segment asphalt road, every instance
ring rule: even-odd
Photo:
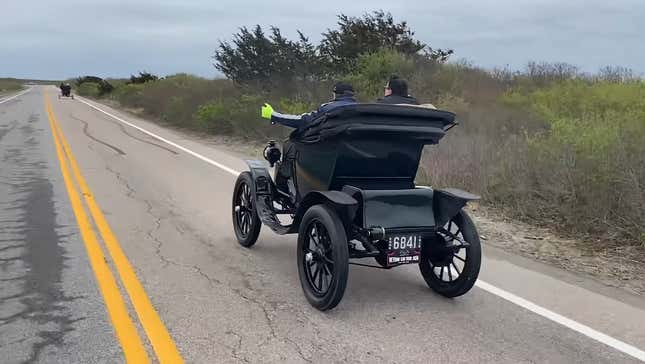
[[[344,301],[332,312],[322,313],[310,307],[302,294],[295,261],[295,236],[277,236],[265,228],[253,250],[243,249],[236,243],[231,226],[230,202],[235,172],[246,169],[240,156],[205,141],[182,135],[98,104],[93,104],[118,118],[107,115],[78,100],[59,100],[54,87],[38,87],[9,101],[0,101],[0,361],[8,363],[28,362],[65,363],[144,361],[206,363],[363,363],[457,363],[466,362],[525,363],[630,363],[645,359],[645,300],[582,277],[485,246],[481,281],[468,295],[450,300],[430,292],[414,265],[387,271],[352,266]],[[156,139],[135,126],[161,137]]]

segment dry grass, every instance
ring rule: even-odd
[[[0,78],[0,94],[2,94],[21,90],[23,87],[23,82],[19,80],[15,79],[7,78]]]

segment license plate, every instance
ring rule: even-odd
[[[418,263],[421,251],[422,243],[422,239],[420,235],[404,234],[400,235],[393,235],[388,237],[387,258],[387,266],[403,264]]]

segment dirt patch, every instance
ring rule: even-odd
[[[508,218],[501,212],[474,203],[469,209],[469,213],[473,216],[484,244],[488,244],[516,254],[550,264],[567,271],[584,274],[606,285],[623,289],[631,293],[641,296],[645,295],[645,251],[638,246],[628,245],[621,246],[615,243],[606,243],[598,239],[577,240],[558,236],[548,229],[534,226]]]

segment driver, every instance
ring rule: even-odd
[[[317,110],[299,115],[282,114],[274,111],[271,105],[265,103],[261,110],[261,114],[263,118],[270,119],[272,124],[278,123],[292,128],[301,129],[305,127],[320,114],[327,112],[337,107],[356,103],[354,96],[354,90],[351,84],[343,82],[339,82],[334,85],[332,97],[331,101],[321,105]]]
[[[356,100],[354,97],[354,90],[351,84],[343,82],[337,82],[334,86],[332,100],[320,106],[317,110],[299,115],[294,115],[282,114],[274,111],[271,105],[265,103],[261,110],[261,116],[266,119],[270,119],[272,124],[281,124],[298,130],[302,130],[321,114],[328,112],[338,107],[346,105],[356,104]],[[290,140],[286,140],[283,144],[283,152],[282,161],[279,165],[276,175],[276,186],[284,192],[289,192],[289,187],[288,182],[292,176],[292,167],[296,152],[295,147]]]

